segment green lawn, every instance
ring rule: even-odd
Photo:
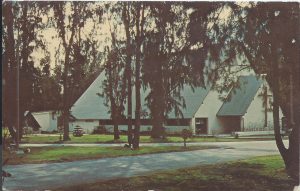
[[[3,158],[4,160],[10,156],[9,164],[19,164],[38,163],[61,162],[80,160],[89,159],[95,159],[111,157],[126,156],[148,154],[152,153],[175,152],[180,152],[185,151],[206,149],[217,148],[210,146],[190,146],[186,148],[178,146],[168,146],[146,147],[142,147],[138,150],[130,150],[129,148],[119,147],[99,147],[101,146],[88,147],[60,146],[62,147],[34,147],[30,148],[31,152],[26,154],[20,155],[9,155],[5,151]]]
[[[60,188],[59,191],[94,191],[98,190],[113,191],[144,191],[148,190],[163,191],[234,191],[284,191],[293,190],[292,181],[287,176],[284,170],[284,165],[282,159],[278,156],[268,156],[266,157],[256,157],[251,159],[222,164],[202,166],[191,168],[176,170],[160,172],[152,174],[130,178],[125,178],[114,180],[98,182],[90,184],[76,185],[69,187]]]
[[[81,137],[73,137],[73,135],[70,135],[71,141],[66,141],[63,143],[114,143],[113,136],[114,135],[85,135]],[[244,141],[269,140],[270,140],[274,139],[272,137],[256,138],[240,138],[236,139],[228,137],[228,138],[203,137],[194,137],[186,140],[188,141],[186,142],[223,142]],[[27,135],[29,136],[24,136],[23,140],[22,138],[22,143],[55,143],[59,141],[59,135]],[[141,136],[140,138],[140,142],[142,143],[159,142],[183,142],[183,139],[180,137],[169,136],[164,140],[159,139],[157,140],[153,139],[152,140],[150,136]],[[119,140],[116,142],[126,143],[127,141],[127,136],[123,135],[121,135]]]

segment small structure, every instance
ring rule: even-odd
[[[268,131],[273,130],[272,100],[272,93],[268,90],[267,95],[266,93],[267,98],[260,97],[265,90],[267,85],[262,79],[255,76],[240,76],[238,82],[238,87],[232,89],[228,95],[229,97],[229,101],[223,103],[221,107],[217,113],[218,118],[224,133],[238,132],[243,131]],[[282,114],[280,111],[280,115],[282,118]]]
[[[34,117],[30,111],[25,111],[24,115],[25,123],[25,130],[24,128],[25,133],[28,133],[29,131],[32,132],[36,132],[40,131],[41,127]]]
[[[73,136],[75,137],[79,137],[83,136],[83,132],[84,133],[82,128],[78,126],[76,126],[73,131]]]
[[[58,131],[58,117],[59,115],[57,111],[42,111],[40,112],[33,112],[31,113],[35,120],[38,124],[40,127],[40,131],[43,132],[53,132]]]

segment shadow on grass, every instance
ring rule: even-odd
[[[262,164],[251,164],[244,162],[238,162],[234,163],[205,166],[201,166],[196,168],[184,169],[158,173],[149,175],[130,178],[126,178],[76,186],[60,189],[66,191],[82,191],[89,190],[93,191],[97,190],[132,191],[132,190],[139,191],[145,191],[149,190],[162,191],[168,190],[169,191],[211,191],[209,190],[218,191],[285,191],[292,190],[293,183],[286,175],[282,168],[271,169],[267,168]]]

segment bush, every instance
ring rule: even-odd
[[[191,131],[187,129],[183,129],[181,135],[184,140],[184,147],[186,147],[186,139],[190,138],[191,136],[192,138],[192,132]]]
[[[105,134],[107,132],[105,126],[98,126],[93,130],[92,134]]]
[[[23,131],[25,135],[33,134],[33,129],[30,127],[25,127],[24,126]]]
[[[183,129],[181,135],[183,139],[186,139],[192,137],[192,132],[191,131],[187,129]]]

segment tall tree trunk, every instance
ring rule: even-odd
[[[292,127],[295,123],[294,118],[294,113],[293,108],[294,110],[294,106],[293,102],[294,104],[293,98],[294,90],[293,92],[294,87],[293,80],[293,72],[291,67],[290,74],[290,80],[289,78],[290,84],[290,105],[289,103],[290,109],[290,124]]]
[[[134,133],[133,148],[135,149],[139,149],[140,130],[141,120],[140,122],[141,106],[141,98],[140,89],[141,85],[140,78],[140,53],[137,53],[136,60],[136,69],[135,73],[136,81],[135,79],[136,95],[136,100],[135,117],[135,124]]]
[[[130,69],[129,69],[128,73],[130,73],[130,74],[128,74],[127,82],[128,86],[127,84],[128,90],[128,96],[127,100],[128,104],[127,106],[128,116],[127,120],[128,124],[128,142],[130,147],[132,144],[133,135],[132,137],[133,130],[132,127],[132,91],[131,76],[131,64],[130,62],[129,65]],[[130,61],[131,62],[131,58]]]
[[[113,121],[114,125],[114,140],[118,140],[120,139],[118,126],[119,122],[119,117],[118,113],[117,108],[115,108],[114,113]]]
[[[7,117],[7,125],[10,133],[12,137],[15,141],[18,141],[16,132],[13,127],[17,128],[17,124],[16,120],[18,117],[19,113],[17,113],[17,103],[16,105],[17,99],[17,66],[15,54],[15,47],[14,32],[13,25],[14,21],[12,2],[4,2],[3,5],[4,6],[3,13],[4,19],[3,21],[7,28],[7,39],[6,37],[4,41],[5,43],[5,51],[7,58],[8,63],[4,63],[8,65],[7,69],[8,75],[7,73],[7,78],[5,84],[7,88],[7,95],[6,99],[7,101],[4,106],[5,106],[6,110],[5,110]]]
[[[133,141],[133,149],[139,149],[140,131],[140,127],[141,123],[140,119],[141,111],[141,96],[140,92],[141,86],[140,72],[141,68],[141,50],[143,27],[144,13],[144,9],[142,12],[142,18],[140,18],[141,16],[140,12],[141,10],[141,2],[137,2],[136,13],[137,11],[136,20],[136,60],[135,77],[136,101],[135,120],[134,138]]]
[[[164,126],[163,111],[160,110],[162,109],[158,107],[163,107],[157,105],[157,109],[155,110],[158,112],[154,114],[152,120],[153,127],[151,133],[151,138],[163,138],[164,136]]]
[[[264,128],[267,128],[268,124],[267,121],[268,123],[268,93],[267,88],[268,87],[264,86],[264,90],[263,94],[264,98],[263,96],[264,102],[264,107],[265,105],[264,112],[264,116],[265,114],[264,121],[265,119],[264,124]]]
[[[151,138],[160,138],[161,134],[160,130],[162,125],[163,125],[160,115],[161,115],[160,108],[158,107],[162,107],[157,103],[154,103],[157,101],[154,101],[153,105],[152,108],[153,106],[152,115],[152,125],[153,125],[151,133]]]
[[[118,113],[119,115],[118,111],[115,101],[115,99],[113,95],[113,89],[112,87],[108,88],[110,89],[110,94],[109,98],[110,96],[111,112],[111,118],[113,122],[114,136],[114,140],[116,140],[120,139],[119,134],[118,125],[119,121],[118,118],[119,120]],[[110,80],[111,82],[113,81],[111,80]],[[112,84],[109,85],[112,86]]]
[[[132,86],[131,79],[132,81],[131,71],[132,73],[131,64],[131,60],[132,62],[131,55],[132,52],[131,47],[131,40],[129,27],[130,19],[129,6],[128,2],[125,2],[123,5],[123,13],[122,11],[123,20],[125,28],[126,36],[126,77],[128,94],[127,95],[127,112],[128,134],[128,143],[131,148],[132,142],[132,137],[133,139],[132,132],[133,134],[132,125]]]
[[[118,125],[115,119],[114,122],[114,139],[115,141],[120,139]]]
[[[292,131],[290,135],[289,136],[289,148],[287,149],[284,144],[281,136],[279,118],[279,110],[280,88],[279,90],[280,84],[280,79],[279,74],[278,61],[275,55],[276,53],[274,49],[272,52],[274,57],[273,60],[272,64],[273,64],[272,68],[273,70],[272,74],[273,86],[273,93],[274,99],[273,106],[273,110],[274,128],[276,144],[281,155],[284,161],[286,167],[287,173],[290,176],[295,180],[296,180],[296,184],[299,184],[299,117],[296,117],[297,121],[295,121],[295,124],[291,127]],[[296,106],[295,104],[296,108],[292,110],[299,112],[300,111],[299,106],[299,100]],[[287,116],[287,119],[290,121],[291,117],[292,116]],[[292,124],[288,121],[288,125]],[[291,107],[293,104],[290,104]],[[299,92],[298,95],[299,97]],[[285,112],[288,113],[290,112]]]
[[[70,63],[70,55],[73,44],[75,32],[75,29],[77,29],[79,23],[78,18],[76,14],[78,14],[78,5],[75,1],[74,4],[74,14],[72,15],[73,19],[72,24],[70,30],[71,31],[70,38],[67,43],[66,39],[68,35],[66,33],[65,19],[65,15],[64,10],[65,2],[56,2],[52,5],[54,5],[55,18],[57,19],[57,27],[59,31],[59,37],[61,38],[65,53],[64,63],[63,80],[63,105],[62,109],[63,125],[64,129],[63,140],[65,141],[70,140],[69,131],[69,120],[70,110],[69,112],[70,104],[70,96],[72,96],[70,91],[71,89],[71,85],[69,81]]]
[[[65,45],[65,61],[63,77],[63,126],[64,128],[63,141],[67,141],[70,140],[69,131],[69,90],[70,90],[68,81],[69,65],[69,61],[70,47],[66,47]]]
[[[19,91],[18,95],[19,99],[19,123],[18,121],[19,131],[19,139],[21,139],[23,134],[24,120],[24,114],[26,110],[30,109],[30,107],[28,103],[28,100],[30,100],[32,96],[32,90],[30,89],[32,84],[30,80],[26,75],[30,73],[31,74],[29,63],[28,61],[29,57],[29,48],[28,50],[29,42],[29,37],[30,33],[28,29],[28,21],[27,23],[28,15],[28,2],[24,2],[23,4],[22,2],[22,9],[23,11],[21,28],[22,34],[21,39],[22,45],[22,49],[20,54],[22,59],[18,59],[19,67],[19,74],[20,74],[21,71],[21,75],[19,75],[19,86],[18,91]],[[19,41],[17,47],[21,47]],[[18,54],[16,55],[19,55],[19,51],[18,49]]]
[[[119,121],[118,122],[119,116],[118,118],[119,114],[118,107],[116,103],[116,99],[114,96],[114,84],[113,75],[115,67],[114,67],[111,63],[106,66],[107,67],[108,81],[108,91],[110,106],[111,114],[111,118],[113,122],[114,136],[114,140],[118,140],[120,138],[119,135],[118,125]]]
[[[153,100],[153,109],[151,113],[152,113],[152,125],[153,125],[151,133],[151,137],[154,138],[161,138],[163,135],[164,134],[163,129],[164,129],[163,124],[164,120],[165,100],[165,93],[163,85],[164,85],[163,80],[162,68],[162,64],[158,62],[162,62],[162,60],[158,60],[157,66],[158,66],[157,70],[158,74],[157,75],[157,79],[153,79],[157,81],[158,82],[153,83],[154,85],[153,89],[154,93]]]
[[[281,135],[280,127],[279,110],[279,97],[280,93],[279,84],[279,76],[278,61],[276,57],[272,59],[272,68],[273,70],[271,78],[272,78],[274,88],[273,86],[273,115],[274,125],[274,129],[276,144],[283,159],[286,164],[286,160],[287,150],[284,145]],[[273,55],[276,54],[276,49],[275,51],[273,47],[272,53]]]
[[[300,134],[299,130],[300,126],[300,100],[298,99],[293,99],[295,98],[299,98],[300,96],[300,76],[299,78],[300,64],[298,63],[294,63],[290,73],[290,114],[288,126],[292,129],[289,139],[288,157],[286,166],[287,172],[295,181],[296,179],[296,184],[299,185],[299,157],[300,159],[299,150],[299,144]]]
[[[69,112],[68,108],[65,108],[64,106],[63,113],[63,126],[64,130],[63,135],[63,141],[66,141],[70,140],[69,131]]]

